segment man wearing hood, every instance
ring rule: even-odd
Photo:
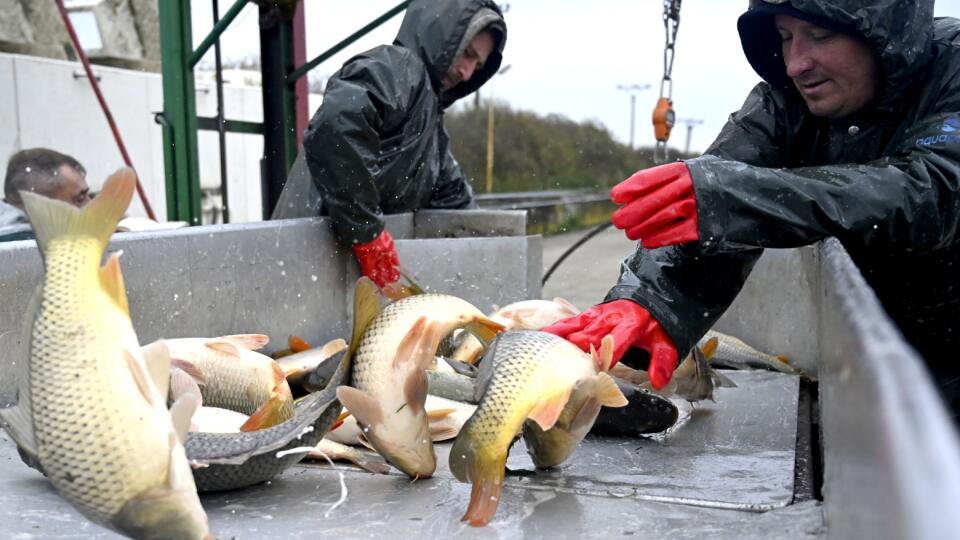
[[[650,352],[650,372],[653,385],[660,388],[670,379],[679,355],[688,351],[732,303],[764,248],[789,248],[807,245],[832,236],[841,241],[908,341],[921,353],[955,415],[960,409],[960,304],[960,130],[960,20],[933,17],[934,0],[751,0],[748,11],[739,18],[738,27],[746,57],[762,79],[702,157],[639,171],[611,191],[613,201],[623,206],[613,215],[613,223],[644,246],[624,262],[619,283],[608,293],[605,302],[548,329],[585,348],[612,331],[619,345],[617,358],[632,346]]]
[[[78,207],[84,206],[90,199],[90,191],[85,179],[86,170],[74,157],[46,148],[32,148],[17,152],[9,158],[4,185],[4,198],[0,202],[0,241],[9,241],[35,238],[23,207],[20,191],[28,191],[63,201]]]
[[[499,7],[491,0],[415,0],[409,5],[394,44],[380,46],[351,58],[328,81],[322,104],[313,117],[304,136],[305,159],[323,204],[322,211],[330,216],[336,234],[341,243],[351,246],[363,273],[381,286],[399,279],[397,254],[392,237],[384,225],[384,214],[408,212],[423,208],[458,209],[475,207],[471,186],[449,149],[449,137],[443,125],[444,108],[479,88],[498,71],[506,38],[506,27]]]

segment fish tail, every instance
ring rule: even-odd
[[[460,520],[468,522],[472,526],[483,526],[489,523],[497,509],[501,495],[507,455],[503,452],[494,455],[484,452],[476,452],[470,442],[469,436],[463,436],[463,430],[451,450],[450,467],[456,477],[462,481],[470,481],[472,485],[470,502],[466,511]]]
[[[85,236],[94,237],[104,248],[115,230],[118,222],[130,203],[136,182],[136,178],[132,169],[123,168],[112,175],[106,182],[97,197],[82,209],[78,209],[70,204],[29,192],[21,192],[25,208],[35,232],[39,247],[44,253],[52,240],[67,235]]]

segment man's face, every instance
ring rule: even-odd
[[[473,38],[464,51],[455,59],[453,64],[443,79],[441,89],[445,91],[450,89],[462,82],[469,80],[477,70],[481,69],[494,49],[494,39],[490,32],[482,31]]]
[[[823,28],[790,16],[776,15],[775,24],[782,40],[782,51],[787,74],[805,101],[812,115],[829,118],[842,118],[858,112],[875,98],[879,87],[880,70],[876,59],[865,42],[852,36]]]
[[[68,165],[62,165],[58,170],[58,175],[60,182],[46,195],[52,198],[58,199],[78,207],[82,207],[90,201],[90,190],[86,182],[83,174]]]

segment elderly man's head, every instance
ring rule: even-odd
[[[28,191],[63,201],[78,207],[84,206],[90,199],[90,191],[85,179],[86,172],[82,165],[73,157],[45,148],[33,148],[15,153],[9,160],[5,179],[4,194],[7,203],[22,209],[22,202],[19,191]]]

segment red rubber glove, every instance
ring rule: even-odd
[[[399,260],[392,236],[385,228],[375,239],[367,243],[354,245],[352,249],[364,275],[376,283],[378,287],[382,288],[389,283],[396,282],[401,277],[398,270]]]
[[[614,348],[613,363],[616,364],[630,347],[639,347],[647,350],[650,354],[650,364],[648,372],[654,389],[660,389],[668,383],[677,364],[678,354],[672,342],[660,325],[647,310],[630,300],[616,300],[611,302],[594,306],[576,316],[561,320],[542,330],[566,339],[586,352],[593,346],[599,351],[603,337],[611,333],[614,338]]]
[[[632,240],[640,240],[645,248],[652,249],[660,247],[698,241],[697,211],[693,185],[687,166],[681,161],[638,171],[611,189],[611,199],[615,204],[625,205],[613,214],[612,219],[614,226],[626,232],[626,236]]]

